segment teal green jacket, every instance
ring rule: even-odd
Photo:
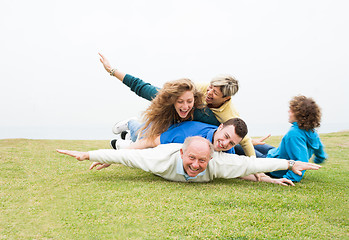
[[[133,75],[126,74],[126,75],[123,80],[123,83],[131,89],[131,91],[135,92],[137,95],[150,101],[155,98],[160,88],[154,86],[149,83],[147,83],[140,79],[132,76]],[[194,112],[193,120],[210,124],[217,126],[221,125],[220,124],[220,123],[217,119],[213,113],[208,107],[204,107],[203,109],[195,109]]]

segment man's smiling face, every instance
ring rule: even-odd
[[[208,144],[202,144],[202,142],[194,142],[189,145],[185,151],[181,150],[180,150],[182,161],[183,159],[183,167],[185,172],[191,177],[195,177],[200,173],[206,170],[208,162],[211,159]]]
[[[214,150],[217,151],[227,151],[229,150],[236,145],[239,144],[242,139],[242,138],[235,133],[235,128],[233,125],[229,125],[224,127],[222,123],[218,128],[213,137],[213,142]]]

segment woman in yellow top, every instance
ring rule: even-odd
[[[232,77],[228,75],[220,75],[212,79],[210,83],[197,83],[195,84],[197,88],[200,92],[204,94],[204,103],[206,104],[216,117],[218,121],[222,123],[232,118],[241,118],[233,103],[232,102],[231,97],[235,95],[239,89],[238,85],[238,81]],[[255,156],[255,151],[250,138],[247,134],[240,143],[240,144],[244,151],[246,156]]]

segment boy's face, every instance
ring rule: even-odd
[[[296,118],[295,118],[294,114],[290,108],[288,112],[289,114],[289,123],[291,123],[296,122]]]

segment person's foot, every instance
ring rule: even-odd
[[[121,139],[126,140],[130,140],[131,139],[130,132],[128,131],[125,131],[121,132],[120,136],[121,134]]]
[[[133,142],[130,140],[116,139],[112,139],[110,142],[110,144],[111,148],[116,150],[128,148],[127,147]]]
[[[128,119],[127,119],[116,123],[113,127],[112,130],[114,134],[119,134],[123,132],[124,131],[125,131],[129,130],[128,126],[128,122],[131,120],[135,120],[138,118],[133,117]]]
[[[112,139],[110,142],[110,147],[113,149],[118,150],[117,145],[116,146],[117,139]]]

